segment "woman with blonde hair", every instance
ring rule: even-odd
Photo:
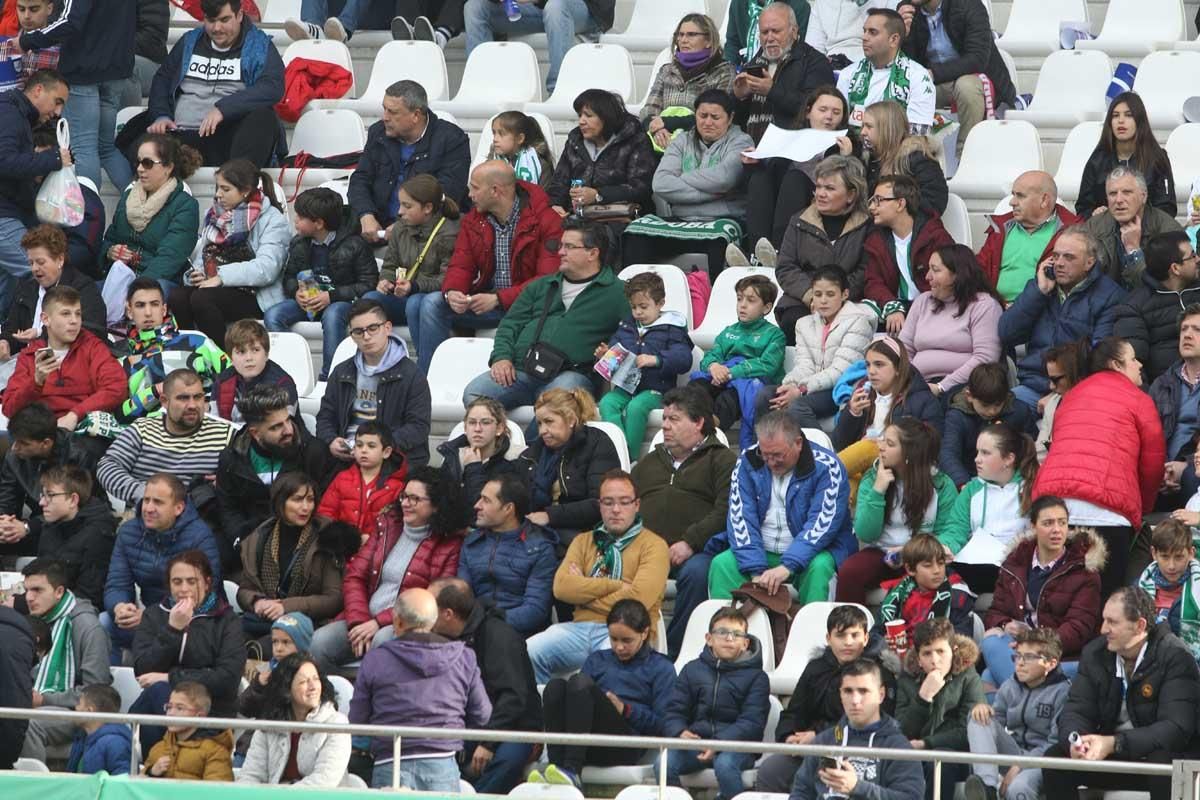
[[[691,130],[695,122],[693,106],[699,95],[710,88],[731,92],[736,71],[724,57],[718,28],[709,16],[697,13],[683,15],[674,32],[671,47],[672,57],[654,76],[647,100],[640,113],[641,122],[658,152],[663,152],[677,132]]]
[[[531,491],[531,511],[526,518],[533,523],[554,528],[565,546],[578,532],[589,530],[600,522],[598,499],[603,474],[620,466],[620,459],[611,439],[601,430],[585,424],[599,418],[598,408],[591,394],[585,388],[551,389],[541,394],[534,405],[539,438],[521,454],[518,468],[525,471]]]
[[[932,155],[927,137],[909,135],[907,114],[903,106],[896,101],[884,100],[866,107],[860,135],[869,191],[873,193],[881,175],[906,175],[916,181],[920,190],[921,207],[926,213],[935,212],[939,215],[944,214],[948,200],[948,188],[945,176],[939,163]]]
[[[515,427],[516,436],[511,436],[504,407],[494,398],[479,396],[467,404],[463,422],[464,429],[462,434],[441,444],[438,449],[443,458],[441,473],[459,486],[468,507],[474,506],[485,483],[517,470],[517,463],[513,455],[524,450],[524,438]]]

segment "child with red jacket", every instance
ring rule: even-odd
[[[59,285],[46,290],[41,309],[42,334],[18,354],[14,372],[3,395],[3,414],[10,419],[23,408],[35,402],[42,402],[57,416],[59,427],[72,431],[91,412],[117,412],[129,393],[125,373],[104,342],[82,328],[81,298],[74,287]]]
[[[389,428],[377,422],[368,422],[360,425],[356,432],[353,448],[355,465],[341,471],[330,484],[322,496],[318,511],[320,515],[355,526],[360,531],[363,545],[377,531],[379,513],[389,505],[396,503],[404,486],[408,468],[403,455],[394,449],[394,441]]]

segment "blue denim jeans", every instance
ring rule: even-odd
[[[513,23],[508,20],[502,4],[488,0],[467,0],[464,9],[467,58],[478,44],[492,41],[494,33],[523,34],[545,32],[548,40],[549,68],[546,78],[547,92],[552,92],[556,84],[560,66],[567,52],[576,42],[576,34],[592,36],[600,32],[599,24],[591,15],[584,0],[549,0],[542,9],[531,3],[520,4],[521,18]]]
[[[1013,642],[1013,637],[1007,633],[985,637],[979,645],[986,667],[981,677],[983,681],[998,688],[1015,673]],[[1059,666],[1070,679],[1078,673],[1078,661],[1061,661]]]
[[[124,629],[117,626],[112,616],[106,611],[102,611],[99,616],[99,622],[107,633],[110,641],[110,665],[120,667],[123,663],[123,649],[131,649],[135,630],[131,629]]]
[[[323,357],[319,380],[326,381],[330,368],[331,362],[338,346],[347,334],[351,303],[346,301],[332,302],[317,318],[322,327]],[[295,324],[309,319],[307,314],[294,299],[288,299],[274,305],[264,313],[264,325],[268,331],[287,332]]]
[[[673,571],[676,582],[676,592],[673,615],[667,629],[668,653],[672,662],[677,658],[683,641],[690,616],[699,605],[708,599],[708,571],[714,556],[703,552],[696,553]]]
[[[91,84],[77,84],[72,86],[63,113],[69,124],[71,136],[71,147],[76,163],[77,174],[91,179],[98,188],[101,184],[101,167],[106,172],[114,186],[123,191],[133,178],[131,165],[115,147],[116,118],[128,78]]]
[[[595,388],[589,377],[577,372],[567,371],[560,374],[549,382],[542,382],[517,369],[515,382],[507,387],[500,386],[492,377],[490,371],[482,374],[471,380],[465,389],[463,399],[464,405],[468,405],[476,398],[482,396],[496,399],[506,410],[533,404],[542,393],[551,389],[560,388],[570,391],[576,388],[583,388],[594,393]],[[535,420],[529,423],[524,433],[527,441],[532,441],[537,435],[537,425]]]
[[[357,29],[360,17],[373,0],[346,0],[341,12],[337,15],[348,34]],[[302,0],[301,7],[301,19],[305,22],[311,23],[321,27],[329,17],[330,0]]]
[[[418,353],[417,363],[423,374],[427,374],[434,353],[440,344],[450,338],[454,327],[465,328],[473,331],[497,328],[503,318],[503,310],[499,308],[485,314],[464,313],[460,314],[453,312],[440,291],[410,296],[406,304],[405,313],[408,326]]]
[[[475,776],[471,781],[476,791],[481,794],[493,794],[504,795],[522,782],[524,770],[533,753],[533,746],[528,744],[506,742],[498,744],[490,743],[488,748],[495,748],[493,757],[479,776]],[[469,742],[464,751],[469,759],[476,745]]]
[[[711,767],[715,772],[719,789],[719,797],[725,800],[729,800],[745,790],[742,772],[751,768],[756,758],[751,754],[745,753],[722,752],[716,753],[711,763],[700,761],[697,757],[701,751],[672,750],[668,752],[666,784],[673,786],[680,786],[680,775],[692,774]],[[655,759],[655,774],[657,780],[661,762]]]
[[[460,775],[457,763],[453,756],[428,758],[402,759],[400,763],[400,785],[411,790],[437,792],[458,792]],[[375,765],[372,773],[371,788],[391,788],[393,776],[393,762]]]
[[[13,299],[17,281],[31,275],[30,265],[25,252],[20,246],[20,242],[27,229],[20,219],[12,218],[0,218],[0,318],[7,319],[7,313]]]
[[[1038,403],[1043,395],[1038,393],[1036,390],[1023,384],[1019,384],[1011,390],[1015,399],[1029,406],[1036,414]]]
[[[607,625],[597,622],[570,622],[556,624],[527,640],[528,653],[535,672],[537,684],[546,684],[555,674],[579,669],[592,652],[610,648]]]

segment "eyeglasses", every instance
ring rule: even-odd
[[[1063,374],[1055,375],[1047,374],[1048,381],[1052,386],[1057,385],[1059,381],[1063,380],[1066,376]]]
[[[559,250],[571,251],[578,250],[582,250],[595,249],[584,245],[565,242],[559,242]]]
[[[614,508],[618,506],[625,508],[629,507],[637,502],[637,498],[606,498],[599,500],[599,504],[606,508]]]
[[[1046,660],[1045,655],[1034,653],[1018,653],[1020,652],[1014,654],[1014,660],[1019,663],[1034,663]]]
[[[375,323],[362,327],[349,329],[349,333],[352,338],[358,339],[362,339],[369,335],[374,335],[380,331],[386,323]]]
[[[164,165],[165,162],[148,158],[143,158],[136,162],[137,166],[148,171],[157,165]]]
[[[900,199],[894,196],[891,197],[875,195],[868,199],[868,205],[877,205],[883,202],[890,201],[894,201]]]
[[[70,496],[72,492],[48,492],[43,490],[40,494],[40,498],[48,501],[53,499],[55,497],[64,496],[62,497]]]
[[[675,39],[681,39],[704,38],[708,35],[703,32],[697,31],[678,31],[675,35]]]
[[[467,419],[464,424],[467,427],[475,427],[480,428],[493,426],[497,424],[497,420],[490,418],[485,418],[481,419]]]
[[[429,500],[429,498],[417,495],[406,493],[399,496],[400,502],[410,502],[416,504]]]
[[[741,631],[724,628],[720,628],[710,631],[710,635],[718,639],[723,639],[729,641],[735,641],[744,638],[748,638],[748,634]]]
[[[1181,259],[1179,263],[1186,263],[1190,261],[1194,261],[1200,258],[1200,253],[1193,252],[1189,255]]]

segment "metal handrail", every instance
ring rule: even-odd
[[[1172,764],[1118,761],[1089,761],[1072,759],[930,750],[801,745],[779,743],[568,733],[328,723],[217,717],[169,717],[170,724],[202,728],[312,733],[330,733],[393,739],[393,789],[399,789],[401,741],[405,737],[476,742],[508,742],[573,746],[659,749],[659,788],[665,790],[667,751],[709,749],[720,751],[808,756],[836,755],[897,761],[934,762],[934,797],[940,797],[941,762],[973,764],[1013,765],[1026,769],[1061,769],[1068,766],[1073,771],[1173,777],[1175,770]],[[39,719],[55,722],[78,722],[82,717],[94,722],[130,725],[136,740],[141,725],[163,727],[169,718],[160,715],[109,713],[82,713],[66,709],[46,708],[32,709],[0,707],[0,718]],[[1194,797],[1200,797],[1200,773],[1192,779]],[[131,753],[131,776],[139,775],[139,766]]]

